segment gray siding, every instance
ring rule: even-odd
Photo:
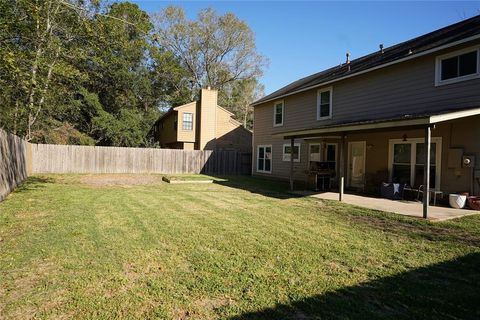
[[[289,142],[271,135],[280,132],[300,129],[320,127],[337,123],[357,121],[375,118],[379,119],[408,114],[414,114],[470,107],[480,107],[480,79],[477,79],[435,87],[435,60],[436,56],[474,45],[480,45],[480,41],[479,41],[387,67],[328,85],[333,87],[333,104],[332,119],[316,121],[316,100],[317,88],[283,98],[285,107],[284,125],[279,127],[273,127],[273,101],[255,107],[254,116],[254,159],[256,159],[256,146],[262,144],[271,144],[273,148],[272,174],[261,174],[256,172],[256,163],[254,163],[253,174],[282,178],[289,178],[289,162],[282,161],[282,145]],[[295,178],[300,181],[305,179],[304,172],[309,164],[307,160],[308,154],[307,145],[303,144],[301,150],[302,163],[295,163]]]

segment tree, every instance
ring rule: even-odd
[[[185,85],[186,72],[172,53],[157,45],[153,46],[151,18],[136,5],[125,2],[104,6],[95,0],[9,0],[0,2],[0,102],[0,126],[33,142],[113,145],[122,146],[141,146],[147,143],[146,135],[160,114],[159,110],[161,106],[185,102],[188,97]]]
[[[264,94],[264,86],[259,83],[256,79],[248,79],[246,80],[237,80],[226,88],[221,93],[221,97],[224,102],[224,106],[234,113],[236,118],[243,123],[244,127],[249,129],[253,129],[253,108],[250,104],[254,101],[261,98]]]
[[[9,89],[1,95],[2,115],[6,116],[6,121],[2,121],[1,125],[10,129],[15,133],[22,135],[29,141],[33,139],[35,128],[38,128],[39,121],[50,109],[54,108],[61,95],[53,90],[55,85],[52,80],[55,76],[60,82],[65,79],[76,77],[76,70],[69,65],[68,60],[74,49],[73,43],[75,39],[75,35],[80,25],[78,15],[58,0],[35,1],[19,0],[17,1],[3,1],[1,5],[0,24],[6,28],[0,28],[1,50],[1,56],[0,82]]]
[[[200,88],[211,87],[221,90],[227,85],[239,80],[245,80],[256,79],[262,75],[262,71],[266,64],[266,59],[257,52],[253,33],[246,23],[237,18],[234,14],[228,13],[219,17],[213,9],[208,9],[200,11],[197,22],[186,19],[184,10],[178,7],[169,6],[160,13],[154,16],[154,28],[158,44],[173,53],[180,61],[189,74],[189,80],[192,92],[198,92]]]

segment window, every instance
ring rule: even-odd
[[[274,126],[282,126],[283,124],[284,106],[283,100],[279,102],[276,102],[274,105]]]
[[[193,128],[193,114],[191,113],[183,113],[183,122],[182,126],[183,130],[192,130]]]
[[[479,48],[468,48],[466,49],[449,54],[438,57],[436,63],[436,85],[446,84],[476,78],[479,76]]]
[[[332,114],[332,88],[327,88],[329,89],[322,89],[317,92],[317,120],[319,120],[331,118]]]
[[[391,164],[390,169],[391,181],[398,183],[405,183],[414,187],[418,187],[424,184],[424,159],[425,155],[423,138],[417,139],[408,139],[411,141],[390,140],[390,150],[391,154],[390,159]],[[440,167],[441,161],[440,157],[437,157],[437,154],[441,154],[441,138],[432,138],[430,160],[430,168],[431,172],[430,179],[430,184],[431,188],[440,188]]]
[[[173,127],[174,125],[174,130],[177,131],[178,125],[178,120],[176,115],[175,114],[174,120]]]
[[[283,147],[283,161],[290,161],[291,149],[291,144],[284,144]],[[294,162],[300,162],[300,143],[295,143],[294,145],[294,149],[293,158]]]
[[[398,183],[405,183],[410,185],[411,173],[411,151],[412,147],[410,143],[406,144],[394,144],[393,163],[392,171],[393,171],[392,177],[392,181]]]
[[[309,144],[309,159],[310,161],[319,162],[321,161],[321,144],[319,143]]]
[[[258,146],[257,149],[257,171],[260,172],[271,173],[271,165],[272,153],[272,149],[271,145],[267,146]]]
[[[329,143],[327,143],[326,146],[325,158],[325,162],[329,164],[328,165],[329,169],[336,170],[336,154],[337,144]]]

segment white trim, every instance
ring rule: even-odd
[[[410,184],[414,183],[415,176],[416,154],[416,144],[425,142],[425,138],[408,138],[407,141],[403,141],[403,139],[389,139],[388,159],[388,163],[389,181],[392,181],[393,175],[393,152],[394,144],[411,144],[412,146],[411,152],[410,169]],[[440,190],[441,186],[441,173],[442,151],[442,137],[431,137],[431,143],[436,143],[436,152],[435,175],[435,187],[432,189]]]
[[[333,118],[332,117],[332,112],[333,92],[333,87],[329,86],[331,87],[324,88],[317,90],[317,121],[329,119]],[[329,103],[329,115],[327,116],[321,117],[320,114],[321,98],[321,94],[325,92],[330,92]]]
[[[475,79],[480,77],[480,48],[477,44],[477,46],[473,46],[452,52],[442,55],[436,57],[435,64],[435,86],[440,86],[460,82]],[[444,80],[441,79],[441,62],[446,59],[458,56],[467,53],[471,52],[476,50],[477,56],[477,68],[476,73],[472,74]]]
[[[257,164],[255,161],[256,157],[255,156],[255,133],[254,135],[255,129],[255,110],[253,110],[253,114],[252,118],[253,122],[252,132],[251,143],[251,152],[252,150],[251,159],[252,163],[251,168],[251,174],[253,177],[255,170],[256,166],[257,168]]]
[[[305,91],[320,87],[336,82],[363,74],[383,68],[400,63],[417,58],[436,52],[465,43],[471,41],[475,40],[480,38],[480,34],[478,34],[473,36],[444,45],[428,50],[421,52],[417,54],[413,54],[407,57],[403,58],[387,63],[383,64],[355,73],[342,77],[329,81],[320,83],[309,87],[294,91],[290,93],[285,94],[260,102],[255,102],[250,105],[254,106],[266,103]]]
[[[278,100],[280,101],[276,101],[273,106],[273,126],[276,127],[283,126],[284,120],[284,111],[285,107],[284,104],[284,100]],[[281,110],[282,118],[282,122],[277,124],[276,121],[276,108],[280,103],[282,106],[282,112]]]
[[[269,173],[270,175],[272,171],[273,159],[273,150],[272,145],[257,145],[256,162],[255,164],[256,172],[265,173]],[[271,153],[270,151],[271,156],[269,160],[270,160],[270,170],[268,171],[264,170],[260,170],[258,169],[259,151],[260,148],[267,148],[270,147]],[[264,166],[265,168],[265,164],[264,162]],[[264,153],[266,153],[265,150]]]
[[[351,185],[351,172],[350,168],[351,150],[351,145],[354,143],[362,143],[363,145],[363,152],[364,156],[363,167],[363,180],[362,187],[360,188],[364,189],[365,187],[365,182],[366,174],[365,170],[366,164],[366,141],[349,141],[348,144],[347,149],[348,153],[347,158],[347,186],[355,188],[356,187]]]
[[[287,143],[284,143],[282,149],[282,161],[286,161],[290,162],[290,158],[289,156],[288,159],[285,157],[290,155],[288,153],[287,155],[285,152],[285,147],[291,147],[291,144]],[[301,150],[301,143],[294,143],[294,147],[298,147],[298,159],[294,159],[294,162],[300,162]],[[293,149],[292,152],[293,154]]]
[[[432,124],[462,118],[473,116],[480,115],[480,108],[474,108],[476,109],[471,109],[467,110],[459,111],[452,112],[438,115],[434,115],[430,117],[430,123]]]

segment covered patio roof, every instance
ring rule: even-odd
[[[403,127],[425,129],[425,156],[424,161],[427,165],[424,166],[424,190],[430,190],[430,159],[431,137],[431,131],[436,123],[468,117],[480,115],[480,107],[464,109],[448,110],[435,113],[426,114],[406,115],[384,119],[376,119],[354,122],[333,124],[327,126],[276,133],[272,136],[282,137],[290,140],[290,144],[291,150],[294,150],[294,141],[298,138],[311,138],[323,135],[337,134],[337,138],[341,139],[340,147],[339,184],[339,190],[338,197],[339,201],[344,201],[344,189],[346,164],[345,153],[345,138],[347,133],[356,132],[367,132],[377,130],[399,129]],[[423,200],[423,207],[422,214],[424,218],[428,218],[430,192],[427,192]],[[294,191],[294,165],[293,156],[290,159],[290,190]]]
[[[346,122],[325,126],[290,131],[280,132],[273,135],[277,137],[282,137],[286,139],[295,138],[303,138],[310,137],[322,134],[340,133],[344,133],[356,131],[366,131],[382,129],[405,127],[423,127],[446,121],[458,119],[473,116],[480,115],[480,108],[477,107],[458,110],[446,110],[441,112],[425,114],[403,115],[389,118],[365,120],[354,122]]]

